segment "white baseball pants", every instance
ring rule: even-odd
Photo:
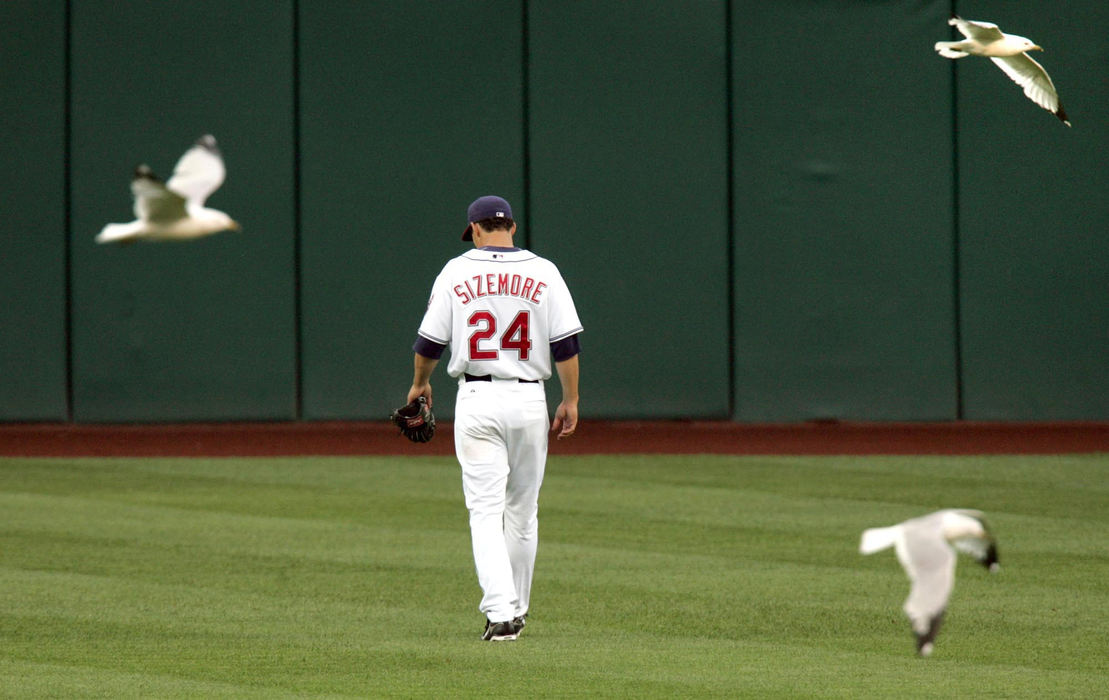
[[[454,428],[456,454],[461,466],[465,502],[469,511],[473,553],[479,584],[483,592],[480,609],[493,622],[507,621],[528,612],[538,537],[538,497],[544,474],[548,440],[549,421],[543,384],[492,379],[488,382],[460,382]]]

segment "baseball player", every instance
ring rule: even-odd
[[[459,381],[454,429],[456,454],[461,467],[465,501],[469,512],[474,561],[483,596],[479,608],[487,617],[483,641],[514,641],[526,624],[538,538],[538,497],[545,469],[549,428],[560,439],[574,434],[578,419],[578,335],[582,329],[570,292],[554,263],[512,245],[516,226],[509,203],[498,196],[482,196],[469,205],[462,241],[472,241],[475,248],[449,261],[437,277],[414,347],[414,378],[406,400],[432,399],[431,375],[446,347],[451,348],[447,373]],[[562,387],[562,399],[550,424],[543,384],[551,375],[553,361]]]

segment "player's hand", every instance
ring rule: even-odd
[[[576,430],[578,419],[578,408],[576,403],[568,403],[564,401],[559,406],[557,410],[553,421],[551,430],[556,433],[557,440],[572,435]]]
[[[433,405],[432,394],[432,389],[430,383],[419,385],[414,384],[409,390],[407,398],[407,403],[414,401],[419,397],[422,396],[426,397],[428,406],[430,409]]]

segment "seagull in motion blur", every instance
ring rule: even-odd
[[[981,511],[966,509],[944,509],[891,526],[865,529],[861,536],[860,551],[864,556],[894,546],[897,557],[911,582],[910,593],[903,606],[916,638],[917,651],[920,656],[930,656],[953,587],[956,564],[956,550],[969,554],[992,573],[999,569],[998,551],[996,541],[987,524]]]
[[[106,225],[95,239],[97,243],[128,242],[139,240],[159,241],[189,240],[228,230],[240,230],[240,225],[224,212],[204,206],[206,200],[225,180],[225,167],[214,136],[204,135],[179,159],[169,181],[163,184],[146,164],[138,166],[131,183],[136,220],[128,223],[114,223]]]
[[[934,48],[941,56],[956,59],[971,55],[988,57],[1015,82],[1022,87],[1025,95],[1037,104],[1056,115],[1067,127],[1071,126],[1054,84],[1044,68],[1025,53],[1029,51],[1044,51],[1041,47],[1025,37],[1003,33],[995,23],[965,20],[953,15],[948,22],[967,38],[962,41],[952,42],[942,41],[936,43]]]

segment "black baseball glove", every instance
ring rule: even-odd
[[[425,443],[431,440],[435,433],[435,417],[424,396],[420,396],[415,400],[404,406],[393,411],[390,417],[391,421],[399,427],[402,434],[414,443]]]

